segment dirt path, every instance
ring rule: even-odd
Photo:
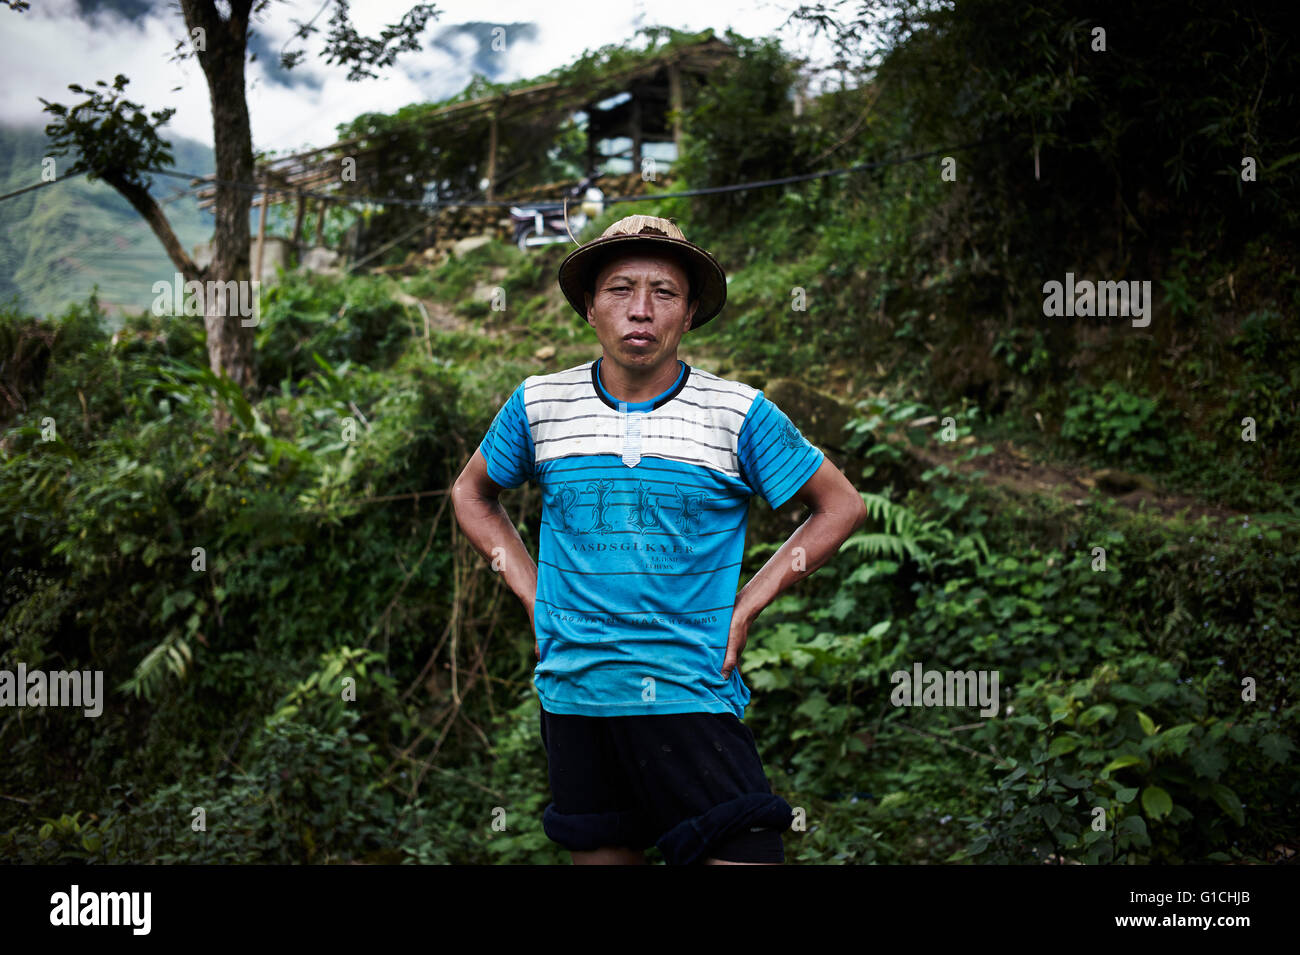
[[[1221,506],[1208,504],[1198,498],[1161,491],[1150,478],[1114,469],[1091,470],[1084,467],[1038,463],[1010,441],[1003,440],[995,443],[993,452],[967,462],[958,461],[969,449],[958,445],[911,448],[909,452],[930,466],[941,464],[962,472],[985,471],[984,482],[1002,486],[1023,494],[1055,495],[1078,505],[1085,504],[1093,489],[1098,488],[1128,508],[1154,510],[1168,518],[1184,512],[1192,521],[1203,515],[1222,520],[1239,517],[1241,512]]]
[[[418,312],[423,320],[427,329],[431,331],[448,332],[477,335],[492,338],[499,338],[502,334],[499,330],[486,328],[481,325],[467,321],[445,304],[433,298],[419,298],[399,289],[392,294],[395,301]]]

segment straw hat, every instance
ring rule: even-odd
[[[726,279],[724,271],[711,254],[686,240],[681,230],[667,219],[643,215],[632,215],[619,220],[608,227],[600,237],[581,246],[566,257],[559,268],[559,285],[568,302],[585,321],[587,313],[584,293],[592,284],[601,266],[615,255],[644,252],[666,252],[678,259],[691,274],[693,298],[700,302],[689,330],[700,327],[720,312],[726,300]]]

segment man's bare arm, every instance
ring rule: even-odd
[[[504,489],[488,477],[486,462],[477,448],[470,460],[453,485],[451,492],[453,508],[458,525],[474,547],[502,573],[506,584],[523,603],[528,612],[531,625],[534,620],[538,570],[516,528],[498,499]]]
[[[867,516],[866,506],[860,495],[838,468],[825,458],[819,468],[793,497],[813,512],[794,532],[784,544],[738,593],[733,612],[730,640],[721,675],[728,677],[747,641],[749,626],[767,606],[796,581],[812,574],[835,554],[846,539],[865,523]]]

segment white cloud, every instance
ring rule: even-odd
[[[206,83],[196,61],[169,62],[177,41],[185,36],[184,22],[174,4],[160,2],[158,11],[135,23],[103,10],[86,19],[78,15],[74,0],[49,0],[22,14],[0,9],[9,83],[0,86],[0,123],[43,126],[48,119],[37,97],[68,104],[77,100],[66,84],[109,80],[120,71],[131,79],[126,95],[149,110],[176,107],[167,130],[211,145],[212,132]],[[328,8],[315,22],[323,32],[307,44],[308,56],[291,74],[293,85],[287,87],[267,74],[271,63],[255,62],[247,68],[247,92],[255,149],[289,150],[333,141],[337,125],[367,111],[390,112],[410,103],[438,100],[461,90],[470,78],[474,46],[469,36],[458,37],[453,44],[460,58],[435,49],[406,55],[377,79],[348,83],[345,69],[330,67],[314,57],[330,15]],[[729,26],[750,37],[777,32],[793,4],[702,5],[694,0],[617,1],[597,0],[544,4],[507,0],[485,8],[481,2],[456,1],[437,4],[441,14],[428,28],[428,36],[445,27],[467,22],[536,23],[537,38],[514,40],[505,53],[504,80],[535,76],[570,62],[584,51],[632,37],[639,14],[646,23],[664,23],[687,31],[711,27],[720,35]],[[308,20],[320,7],[320,0],[295,0],[272,6],[270,19],[255,25],[276,54],[292,34],[291,19]],[[351,7],[357,29],[369,34],[400,18],[410,4],[404,0],[371,0]],[[780,33],[787,46],[807,54],[807,42],[791,27]]]

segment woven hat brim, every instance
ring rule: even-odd
[[[559,271],[559,284],[562,292],[573,309],[585,320],[587,315],[584,280],[590,267],[612,251],[631,252],[643,247],[650,250],[667,248],[684,254],[694,265],[695,276],[700,284],[698,298],[699,304],[689,330],[698,328],[712,319],[721,311],[726,301],[726,279],[724,271],[714,257],[704,250],[687,241],[667,236],[634,234],[602,237],[584,245],[572,252],[561,264]]]

